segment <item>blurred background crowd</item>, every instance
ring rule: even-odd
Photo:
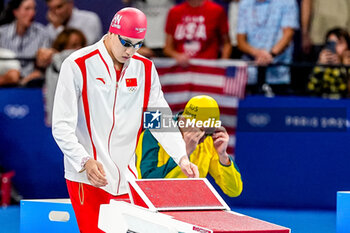
[[[79,1],[67,0],[45,0],[40,1],[30,0],[1,0],[0,5],[0,87],[43,87],[54,88],[61,62],[73,51],[96,42],[102,37],[115,10],[127,6],[133,6],[145,12],[148,18],[148,28],[145,44],[138,52],[147,57],[170,57],[175,59],[178,64],[184,67],[188,66],[192,58],[207,59],[238,59],[247,61],[249,66],[248,75],[247,94],[251,94],[271,92],[280,95],[288,95],[292,94],[321,96],[328,98],[346,98],[349,94],[349,82],[350,42],[349,32],[350,22],[350,3],[346,0],[329,1],[325,0],[200,0],[132,0],[112,1],[104,1],[90,9],[79,9]],[[92,5],[87,2],[83,6]]]

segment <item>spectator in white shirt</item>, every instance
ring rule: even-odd
[[[58,34],[66,27],[78,29],[82,31],[87,39],[88,44],[92,44],[98,41],[102,36],[102,24],[100,19],[96,13],[89,11],[77,9],[74,5],[74,0],[45,0],[48,7],[47,18],[49,22],[47,26],[48,32],[52,41],[54,41]]]
[[[0,28],[0,47],[10,50],[16,54],[16,57],[25,58],[29,58],[20,60],[21,64],[21,77],[20,84],[25,85],[32,80],[42,78],[42,68],[46,68],[43,65],[37,65],[42,63],[38,57],[35,62],[35,60],[38,50],[43,47],[49,47],[49,38],[44,28],[44,26],[34,21],[34,19],[36,12],[36,4],[35,0],[10,0],[7,4],[5,11],[1,20],[3,24]],[[50,57],[50,51],[46,54]]]

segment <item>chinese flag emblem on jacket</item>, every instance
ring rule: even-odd
[[[137,79],[135,78],[129,78],[127,79],[126,80],[126,87],[136,87],[137,85]]]

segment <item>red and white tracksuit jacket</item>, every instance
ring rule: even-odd
[[[117,75],[113,62],[106,49],[102,38],[100,41],[88,47],[79,50],[70,55],[63,63],[61,68],[54,101],[52,132],[57,143],[64,154],[65,178],[69,180],[89,184],[86,173],[81,171],[83,162],[86,158],[91,157],[102,163],[108,180],[108,185],[101,188],[113,195],[124,194],[128,192],[127,181],[130,177],[137,178],[134,154],[138,139],[142,129],[143,122],[143,109],[150,107],[169,107],[163,96],[157,72],[153,63],[139,54],[135,55],[124,64],[119,81],[117,82]],[[175,133],[153,133],[156,138],[178,164],[180,158],[186,154],[185,144],[179,131]]]

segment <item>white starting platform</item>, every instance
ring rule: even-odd
[[[143,179],[129,182],[131,204],[112,200],[109,204],[101,205],[99,219],[99,228],[108,233],[123,233],[128,232],[151,233],[176,233],[180,232],[187,233],[199,232],[204,233],[284,233],[290,233],[290,229],[260,220],[231,211],[229,207],[206,179]]]

